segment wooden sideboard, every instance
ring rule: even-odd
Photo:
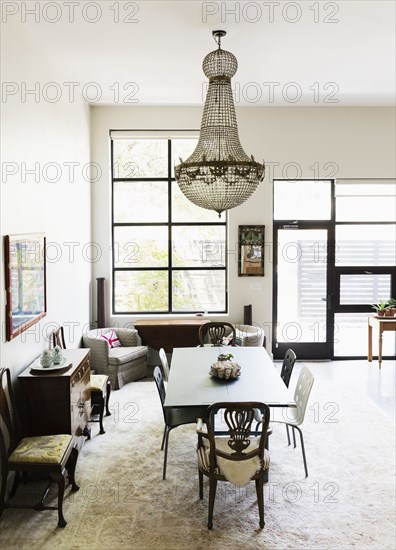
[[[89,349],[69,349],[63,351],[66,359],[65,368],[60,371],[54,371],[36,374],[32,369],[33,364],[26,368],[18,377],[20,386],[22,431],[24,436],[60,434],[70,434],[75,436],[76,446],[80,448],[89,432],[88,423],[90,411],[90,380]]]
[[[177,319],[161,320],[146,320],[136,321],[134,325],[144,345],[147,345],[154,349],[158,350],[162,347],[168,353],[172,353],[173,349],[177,347],[193,347],[199,345],[199,339],[198,335],[200,326],[209,322],[209,319],[199,319],[181,320]]]

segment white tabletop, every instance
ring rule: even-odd
[[[284,384],[265,349],[261,347],[209,347],[175,348],[173,352],[165,402],[164,407],[189,407],[210,404],[223,401],[259,401],[275,407],[295,406],[292,395]],[[215,362],[220,353],[233,353],[233,360],[241,366],[241,376],[231,381],[221,381],[213,379],[209,374],[211,364]]]

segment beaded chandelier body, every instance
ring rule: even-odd
[[[225,31],[212,31],[218,45],[218,49],[208,54],[203,61],[203,70],[209,81],[209,85],[204,108],[199,139],[196,149],[185,162],[181,158],[179,165],[175,166],[175,177],[182,192],[190,201],[200,207],[218,212],[219,216],[223,211],[239,206],[252,195],[264,177],[265,166],[256,162],[253,156],[249,157],[243,149],[240,143],[231,86],[231,79],[236,73],[238,66],[236,57],[231,53],[221,49],[221,37],[225,35]]]

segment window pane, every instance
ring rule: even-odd
[[[136,140],[128,139],[119,139],[113,141],[113,152],[114,156],[113,163],[113,170],[114,178],[147,178],[168,177],[168,141],[165,139],[140,139]]]
[[[326,180],[316,181],[308,181],[304,180],[290,181],[274,180],[274,220],[327,220],[331,218],[331,182]]]
[[[387,274],[342,274],[340,277],[340,305],[363,304],[373,304],[390,298],[391,284],[391,275]]]
[[[368,313],[336,313],[335,318],[334,347],[334,353],[335,357],[344,356],[366,356],[368,348],[367,335]],[[388,331],[383,333],[383,356],[391,356],[396,354],[396,340],[394,337],[394,332]],[[378,334],[373,330],[373,355],[378,356]]]
[[[140,227],[132,226],[134,227],[114,227],[114,251],[115,267],[128,267],[132,268],[147,267],[167,267],[168,263],[168,231],[167,227],[152,227],[148,226]]]
[[[185,197],[181,191],[176,181],[172,182],[172,222],[188,222],[192,221],[197,222],[224,222],[227,217],[224,211],[219,218],[217,212],[212,211],[196,206]]]
[[[172,237],[173,256],[172,257],[173,265],[179,267],[217,267],[225,265],[225,226],[177,226],[173,228]]]
[[[132,272],[115,272],[114,281],[115,313],[140,312],[164,312],[168,311],[168,275],[167,271],[134,271]]]
[[[277,331],[279,342],[324,342],[326,338],[326,298],[327,294],[326,275],[326,246],[327,232],[323,230],[307,230],[279,230],[278,235],[279,246],[278,261],[278,321],[279,325]]]
[[[342,196],[396,196],[396,187],[394,183],[365,183],[358,182],[352,184],[340,183],[335,185],[335,193],[337,197]]]
[[[336,227],[336,266],[392,266],[396,264],[396,243],[395,226],[383,225],[341,225]]]
[[[372,221],[396,221],[396,202],[395,197],[379,196],[343,196],[336,198],[336,221],[361,221],[365,222]]]
[[[180,164],[180,157],[184,162],[193,152],[198,142],[198,138],[192,138],[188,139],[172,139],[172,177],[174,177],[174,166]]]
[[[225,311],[225,280],[224,271],[208,270],[187,271],[174,271],[172,276],[173,282],[173,310],[178,312],[185,311]]]
[[[168,220],[168,186],[167,182],[147,182],[136,181],[132,182],[114,182],[114,223],[149,223],[162,222],[166,223]]]

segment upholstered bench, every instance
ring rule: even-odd
[[[91,396],[92,416],[95,416],[95,408],[99,410],[99,416],[100,434],[104,434],[105,432],[103,425],[103,420],[105,405],[106,407],[106,416],[112,415],[111,414],[108,407],[111,390],[111,385],[109,377],[107,375],[95,374],[90,375]],[[91,417],[91,421],[96,421],[95,419]]]
[[[138,334],[135,329],[117,328],[102,328],[88,331],[83,337],[83,346],[91,350],[90,358],[91,368],[97,374],[104,374],[109,377],[112,389],[117,390],[127,383],[147,376],[147,356],[148,350],[146,346],[138,345]],[[115,338],[119,341],[116,346]]]

